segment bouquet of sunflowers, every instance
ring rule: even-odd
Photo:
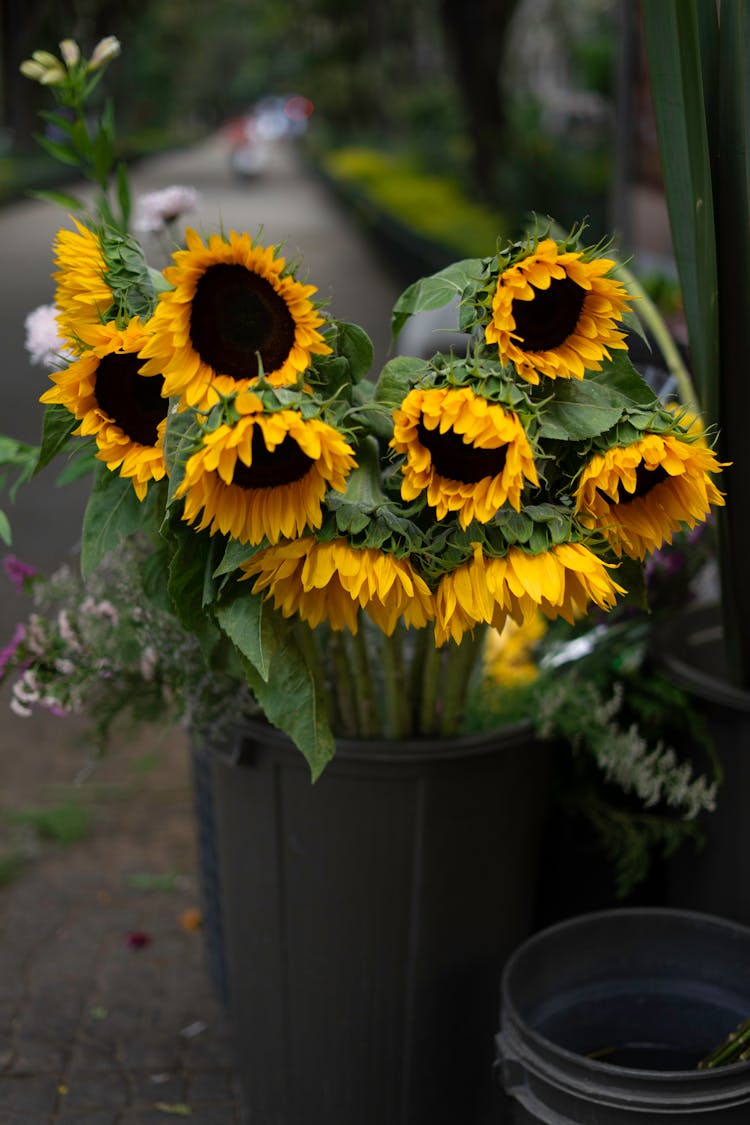
[[[117,41],[103,41],[88,61],[68,39],[58,57],[39,51],[23,68],[53,92],[59,107],[45,116],[64,137],[46,147],[93,179],[99,191],[87,214],[71,196],[55,197],[79,217],[55,238],[54,311],[61,342],[45,392],[43,436],[38,450],[4,439],[4,461],[29,473],[66,454],[75,460],[70,475],[90,472],[92,485],[81,534],[81,568],[86,579],[128,551],[139,614],[149,605],[188,638],[205,676],[224,679],[294,740],[317,776],[335,751],[335,736],[450,736],[460,732],[468,694],[481,666],[487,632],[543,616],[573,622],[593,607],[606,612],[637,582],[643,561],[684,526],[692,528],[724,501],[712,478],[721,468],[707,441],[660,401],[627,359],[626,329],[637,325],[631,294],[604,246],[585,247],[580,229],[560,238],[544,227],[481,258],[459,261],[411,286],[394,306],[394,335],[413,314],[456,304],[466,353],[395,358],[373,373],[371,343],[361,328],[338,320],[315,301],[316,290],[274,246],[263,246],[247,233],[200,234],[190,228],[167,269],[155,270],[131,230],[127,176],[116,164],[111,118],[106,109],[97,121],[83,109]],[[21,637],[12,663],[43,677],[44,663]]]

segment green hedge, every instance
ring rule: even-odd
[[[323,172],[333,181],[353,189],[374,206],[421,237],[445,249],[449,257],[488,256],[495,251],[498,236],[506,237],[507,221],[500,213],[469,199],[451,178],[425,172],[409,157],[358,146],[341,148],[324,155],[318,159]]]

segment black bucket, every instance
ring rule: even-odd
[[[626,909],[583,915],[542,931],[520,946],[504,967],[502,992],[502,1025],[498,1041],[498,1066],[505,1091],[515,1099],[514,1125],[536,1122],[555,1125],[747,1125],[750,1120],[750,1061],[699,1071],[696,1064],[750,1015],[750,929],[714,916],[667,909]]]
[[[303,756],[281,732],[254,724],[231,757],[214,755],[212,779],[229,1002],[237,1065],[250,1121],[259,1125],[496,1125],[500,1095],[493,1072],[502,963],[531,929],[541,825],[546,808],[548,746],[538,744],[524,722],[495,733],[448,740],[338,742],[336,756],[313,787]]]

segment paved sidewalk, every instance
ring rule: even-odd
[[[80,767],[80,750],[70,742],[69,720],[11,720],[5,729],[20,750],[26,735],[25,753],[4,766],[3,807],[24,811],[73,805],[88,810],[91,826],[83,839],[67,846],[29,836],[17,824],[4,822],[2,854],[23,856],[23,865],[15,880],[0,892],[0,1125],[153,1125],[186,1116],[197,1125],[240,1125],[240,1105],[224,1015],[213,994],[205,964],[201,932],[190,929],[199,900],[194,822],[187,747],[179,733],[120,742],[80,787],[71,786]]]

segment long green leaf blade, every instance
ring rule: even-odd
[[[663,173],[668,201],[674,248],[679,272],[690,339],[693,368],[703,407],[710,422],[717,419],[707,409],[707,400],[718,366],[718,287],[714,219],[714,206],[708,130],[704,98],[704,81],[708,84],[712,76],[703,72],[716,52],[710,38],[702,54],[701,33],[708,26],[705,17],[699,25],[696,0],[642,0],[644,27]]]

